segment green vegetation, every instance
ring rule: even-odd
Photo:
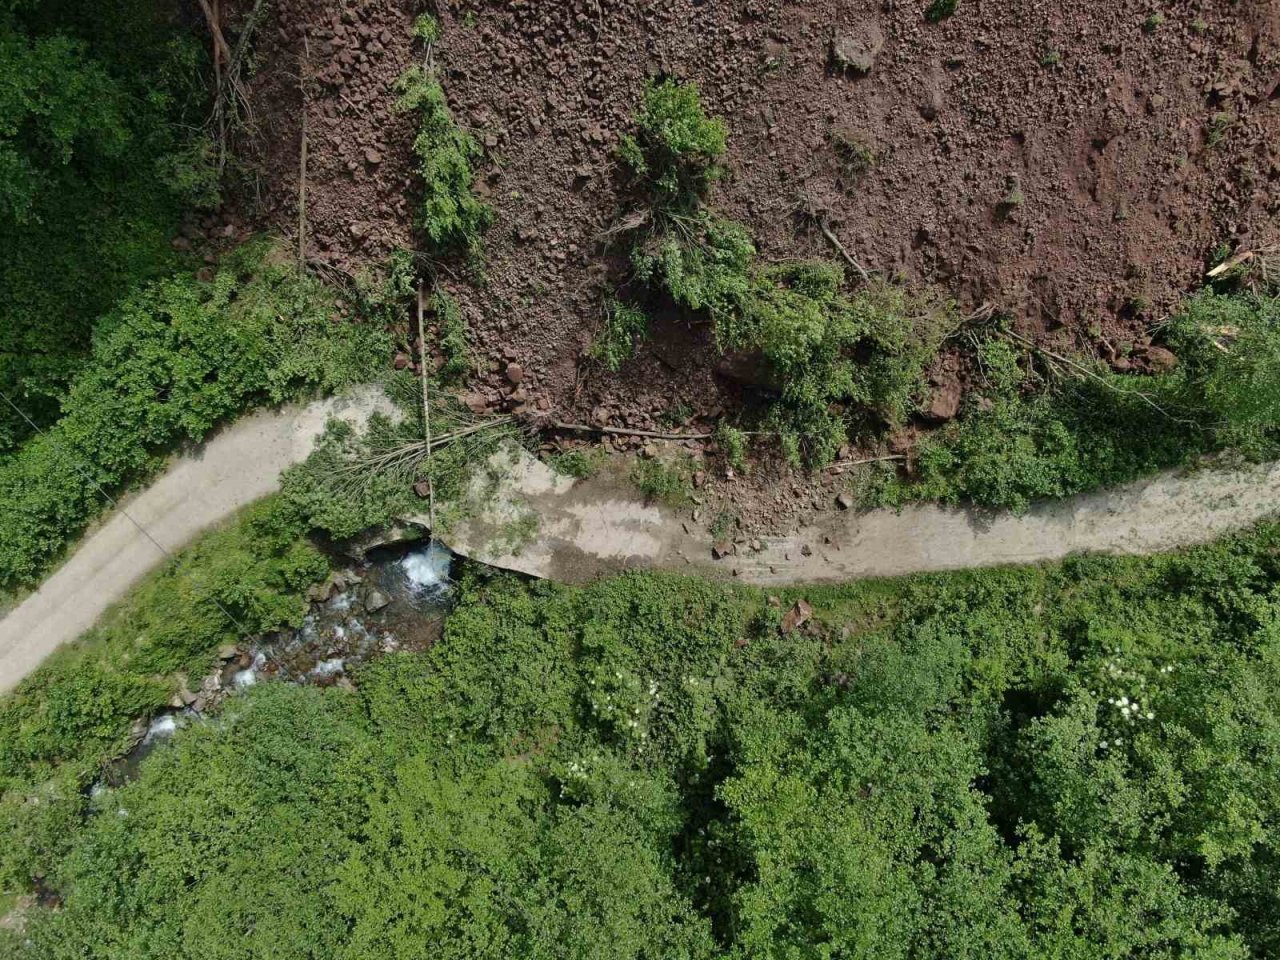
[[[747,456],[749,439],[745,432],[726,423],[722,422],[715,432],[715,439],[723,456],[728,464],[737,471],[745,473],[748,469]]]
[[[335,540],[345,540],[397,517],[425,512],[426,505],[413,490],[416,484],[427,483],[436,495],[438,534],[471,506],[469,498],[472,479],[483,474],[483,464],[515,433],[506,420],[487,422],[471,414],[455,398],[445,393],[438,382],[429,383],[432,401],[432,433],[437,442],[429,459],[426,455],[420,379],[406,371],[383,379],[382,386],[399,409],[395,419],[376,413],[362,431],[340,421],[332,421],[310,458],[283,473],[281,494],[307,521],[309,526]]]
[[[1166,21],[1165,15],[1159,11],[1155,11],[1148,15],[1143,22],[1142,27],[1143,31],[1149,34],[1154,34]]]
[[[621,156],[636,177],[642,179],[652,193],[655,213],[659,217],[682,214],[696,208],[701,198],[722,172],[716,163],[725,151],[728,131],[723,121],[707,117],[702,107],[698,88],[692,84],[684,84],[669,79],[648,86],[637,119],[638,135],[624,135],[620,148]]]
[[[479,252],[481,235],[492,221],[493,210],[474,194],[472,163],[484,154],[475,138],[457,126],[453,119],[442,87],[433,70],[415,66],[399,80],[400,94],[398,109],[416,112],[419,117],[419,130],[414,143],[422,192],[416,223],[430,243],[429,253],[436,256],[459,250],[474,258]]]
[[[994,958],[1271,957],[1280,947],[1278,804],[1280,528],[1270,527],[1181,555],[1143,559],[1078,558],[1059,567],[989,571],[807,590],[813,618],[783,633],[784,615],[797,598],[667,576],[631,575],[577,589],[469,573],[443,640],[425,654],[392,654],[365,669],[354,692],[259,684],[218,719],[187,730],[148,760],[136,784],[64,805],[7,803],[10,862],[43,875],[62,907],[32,910],[24,933],[2,944],[17,958],[124,957],[501,957],[736,958],[759,957]]]
[[[841,126],[834,126],[829,135],[832,147],[845,173],[854,176],[860,175],[876,165],[877,157],[874,142],[864,133]]]
[[[634,356],[637,343],[648,337],[649,323],[647,315],[638,307],[618,301],[609,301],[605,307],[605,329],[591,346],[590,356],[599,361],[609,370],[616,372],[628,360]]]
[[[0,386],[42,427],[56,420],[69,383],[84,363],[100,316],[146,281],[169,273],[180,260],[170,244],[184,209],[217,200],[209,140],[201,133],[207,107],[201,75],[202,47],[168,7],[140,0],[88,4],[74,0],[0,4]],[[30,436],[31,428],[9,405],[0,402],[0,456]]]
[[[925,19],[932,23],[937,23],[953,15],[958,8],[959,0],[932,0],[925,12]]]
[[[455,301],[441,288],[432,293],[431,304],[437,327],[439,345],[445,361],[439,373],[446,380],[462,380],[471,372],[473,365],[470,350],[467,323]]]
[[[629,475],[631,481],[648,501],[660,501],[672,506],[679,506],[688,501],[693,470],[692,463],[688,457],[666,459],[641,457],[634,460]]]
[[[134,721],[163,707],[178,684],[174,676],[202,677],[212,669],[218,646],[300,622],[307,605],[300,594],[308,584],[323,578],[329,567],[322,554],[302,537],[307,527],[305,517],[279,497],[250,508],[224,528],[207,535],[157,572],[78,642],[56,653],[0,703],[0,834],[0,889],[24,889],[70,839],[67,829],[84,811],[84,789],[103,763],[124,748]]]
[[[548,462],[559,473],[578,479],[586,479],[596,475],[607,460],[607,455],[601,447],[593,445],[588,447],[569,450],[553,455]]]
[[[1184,464],[1200,454],[1231,448],[1256,459],[1276,454],[1280,419],[1280,296],[1249,293],[1226,294],[1206,291],[1186,301],[1166,332],[1181,361],[1175,371],[1139,379],[1097,370],[1090,375],[1057,378],[1027,394],[1014,349],[1007,341],[987,344],[983,356],[988,382],[985,399],[974,399],[963,417],[922,442],[913,481],[887,474],[874,496],[879,502],[896,504],[911,500],[971,501],[984,506],[1025,510],[1032,500],[1057,498],[1132,480],[1160,469]]]
[[[92,352],[75,378],[63,406],[61,420],[0,463],[0,588],[34,583],[61,551],[105,505],[100,489],[111,491],[150,473],[180,441],[201,439],[220,421],[257,403],[282,401],[313,391],[330,391],[370,376],[388,355],[390,344],[383,332],[337,317],[333,294],[315,280],[300,275],[266,246],[258,243],[225,258],[215,279],[205,282],[181,276],[154,283],[131,296],[99,321]]]
[[[416,19],[413,33],[427,47],[424,65],[407,70],[399,79],[397,109],[418,114],[419,128],[413,144],[421,192],[415,223],[425,236],[429,269],[435,270],[435,262],[461,253],[475,267],[480,261],[482,233],[493,223],[494,211],[475,195],[473,165],[484,153],[474,137],[455,123],[434,65],[434,46],[440,39],[440,25],[434,16],[423,14]],[[473,370],[466,318],[448,293],[437,286],[429,302],[435,316],[437,337],[445,362],[440,374],[447,381],[464,380]]]
[[[1206,126],[1205,137],[1206,146],[1211,148],[1220,145],[1229,130],[1236,120],[1235,114],[1230,110],[1214,112]]]
[[[623,156],[648,190],[652,205],[649,225],[631,252],[636,278],[665,292],[679,307],[707,316],[720,349],[760,357],[768,374],[768,385],[779,397],[767,416],[767,426],[778,435],[791,462],[829,463],[854,427],[898,426],[914,408],[924,385],[923,371],[955,324],[951,305],[875,282],[851,297],[842,293],[844,274],[840,267],[822,262],[764,265],[757,263],[755,246],[745,227],[716,215],[703,204],[705,191],[719,174],[715,162],[724,151],[724,128],[704,115],[696,88],[667,82],[650,88],[638,119],[640,138],[624,143]],[[607,330],[604,344],[615,339]]]

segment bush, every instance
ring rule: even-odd
[[[30,960],[105,955],[398,957],[430,950],[444,960],[482,955],[653,958],[872,956],[889,958],[1210,956],[1233,960],[1274,955],[1280,940],[1275,740],[1280,733],[1280,649],[1277,638],[1280,527],[1161,558],[1079,557],[1057,566],[969,572],[773,593],[662,575],[627,575],[575,589],[469,570],[441,641],[423,654],[393,654],[365,667],[355,691],[258,684],[215,722],[192,725],[144,763],[137,783],[87,799],[60,782],[23,786],[28,803],[0,804],[0,860],[25,880],[38,872],[62,904],[33,909],[25,935],[3,944]],[[803,596],[814,612],[804,629],[781,633],[783,612]]]
[[[34,583],[63,548],[104,506],[99,486],[111,492],[153,470],[176,442],[202,439],[219,421],[259,402],[279,402],[313,391],[330,391],[370,376],[386,356],[390,345],[384,333],[352,323],[334,323],[334,297],[318,281],[298,276],[294,266],[278,263],[267,248],[254,244],[227,258],[215,279],[207,283],[181,276],[156,283],[130,298],[100,322],[93,353],[72,386],[60,422],[0,463],[0,587]]]
[[[1222,294],[1206,290],[1184,302],[1171,324],[1171,338],[1183,362],[1183,374],[1193,402],[1203,407],[1211,423],[1243,432],[1267,431],[1280,423],[1280,296],[1257,294]]]
[[[434,256],[459,251],[474,257],[479,252],[480,236],[493,220],[492,209],[476,197],[472,190],[472,163],[482,156],[482,150],[473,137],[455,124],[441,85],[436,77],[422,68],[414,67],[399,80],[398,110],[417,112],[420,126],[414,144],[423,193],[416,222],[426,235]]]
[[[273,498],[249,509],[228,527],[206,535],[155,574],[75,644],[57,652],[0,702],[0,791],[63,767],[80,777],[122,749],[134,720],[163,706],[173,690],[175,673],[201,676],[211,668],[219,645],[239,642],[245,634],[263,633],[300,622],[307,605],[300,592],[325,576],[329,566],[319,551],[301,539],[305,526],[303,518],[283,501]]]
[[[647,315],[638,307],[617,301],[609,301],[605,307],[605,328],[592,344],[589,353],[591,357],[598,360],[609,370],[615,372],[628,360],[634,356],[637,343],[649,336],[649,321]]]
[[[657,214],[686,211],[695,207],[708,188],[721,174],[716,162],[724,153],[728,132],[722,120],[708,118],[703,110],[698,86],[667,79],[647,86],[642,107],[636,119],[639,133],[635,136],[624,136],[620,147],[623,160],[652,193]]]
[[[882,503],[900,504],[909,500],[970,501],[982,506],[1025,511],[1034,500],[1053,499],[1127,482],[1223,448],[1234,448],[1253,458],[1275,455],[1280,414],[1280,299],[1254,294],[1225,295],[1207,291],[1188,299],[1170,324],[1169,334],[1180,361],[1173,372],[1139,378],[1118,375],[1102,369],[1026,395],[1021,389],[1022,375],[1011,347],[1004,340],[984,344],[980,355],[990,385],[984,402],[971,403],[960,420],[931,435],[918,447],[915,479],[909,483],[892,474],[883,477],[876,497]]]
[[[757,264],[755,247],[746,227],[713,214],[700,205],[713,174],[710,162],[724,151],[723,130],[703,116],[696,88],[680,88],[670,82],[650,90],[637,121],[641,138],[625,146],[634,170],[647,178],[654,211],[651,224],[630,254],[636,278],[667,293],[677,305],[708,317],[720,350],[758,354],[779,397],[766,418],[791,462],[821,465],[831,461],[854,425],[899,426],[913,410],[924,385],[924,371],[956,323],[951,305],[878,283],[850,298],[843,295],[844,270],[830,263],[800,263],[771,267]],[[626,359],[617,349],[610,356]]]

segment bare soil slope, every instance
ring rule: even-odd
[[[1023,330],[1062,349],[1095,354],[1122,369],[1146,370],[1153,328],[1184,293],[1198,286],[1214,249],[1274,242],[1280,198],[1280,0],[1149,2],[1145,0],[961,0],[953,17],[927,23],[924,0],[678,1],[627,5],[609,0],[458,0],[435,5],[444,32],[436,57],[455,114],[487,151],[476,185],[496,209],[481,276],[450,268],[443,281],[464,309],[482,367],[470,386],[475,407],[528,409],[562,420],[644,428],[707,428],[746,399],[743,386],[719,371],[707,329],[654,302],[655,336],[621,372],[612,375],[583,356],[602,325],[601,302],[627,282],[624,242],[603,235],[637,205],[615,158],[647,80],[663,73],[699,83],[709,111],[724,117],[732,130],[726,174],[712,202],[750,227],[766,260],[834,256],[830,244],[796,215],[803,202],[821,210],[848,251],[869,268],[945,289],[965,310],[989,303],[1012,314]],[[252,94],[258,106],[260,155],[242,216],[286,233],[296,232],[301,116],[308,125],[308,250],[315,259],[351,272],[412,241],[411,120],[393,111],[395,78],[420,55],[410,39],[413,0],[279,0],[261,37]],[[769,526],[783,519],[771,488],[783,473],[767,466],[739,488],[739,501]],[[931,373],[937,392],[956,397],[960,366],[944,356]],[[851,45],[871,52],[869,73],[838,67],[832,50]],[[837,137],[864,145],[871,161],[856,171],[833,148]],[[310,81],[304,106],[297,79],[304,64]]]

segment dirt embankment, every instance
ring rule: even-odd
[[[612,375],[582,356],[602,325],[601,303],[626,282],[626,251],[601,235],[635,205],[615,158],[647,80],[662,73],[699,83],[708,109],[726,119],[732,131],[726,172],[712,202],[750,227],[766,260],[833,255],[825,239],[796,218],[801,201],[823,209],[840,240],[862,263],[910,282],[939,285],[965,308],[994,303],[1031,335],[1141,371],[1153,324],[1202,279],[1206,260],[1218,246],[1271,242],[1280,199],[1280,0],[1162,3],[1083,0],[961,0],[954,17],[928,24],[922,2],[738,0],[629,5],[606,0],[460,0],[438,6],[444,35],[435,56],[456,115],[486,149],[476,185],[498,212],[485,243],[483,279],[447,272],[444,281],[466,313],[482,368],[469,386],[475,402],[493,409],[521,405],[562,419],[620,426],[705,428],[749,399],[741,386],[720,375],[707,329],[653,303],[654,337],[622,371]],[[411,119],[394,112],[394,79],[420,55],[409,39],[415,3],[280,0],[263,32],[252,90],[261,129],[251,199],[255,220],[289,234],[296,231],[301,114],[309,121],[308,219],[311,256],[351,271],[412,240]],[[793,520],[830,492],[812,484],[779,502],[773,492],[785,473],[766,465],[736,489],[742,512],[768,526]],[[834,46],[869,53],[867,73],[834,64]],[[864,164],[841,159],[835,140],[865,146]],[[942,387],[954,392],[957,365],[944,360],[935,371]],[[305,52],[310,81],[305,106],[296,80]],[[503,374],[509,361],[524,372],[517,385]]]

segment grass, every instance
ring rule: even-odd
[[[615,372],[634,356],[637,344],[649,337],[649,319],[642,309],[633,305],[610,299],[605,306],[605,327],[592,344],[588,355],[602,363],[606,369]]]
[[[585,448],[576,448],[555,454],[548,461],[552,468],[559,473],[578,479],[588,479],[598,474],[607,459],[607,454],[598,445]]]
[[[689,501],[693,468],[692,460],[687,457],[667,460],[655,458],[635,458],[628,477],[646,500],[665,503],[670,506],[681,506]]]

